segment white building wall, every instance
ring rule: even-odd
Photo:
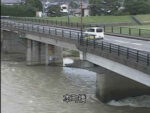
[[[89,16],[89,9],[84,9],[84,16]]]

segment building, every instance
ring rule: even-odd
[[[89,4],[84,3],[82,7],[82,16],[87,17],[85,16],[90,16],[90,11]],[[79,8],[74,10],[73,13],[74,16],[81,16],[81,7],[79,7]]]
[[[86,16],[84,17],[89,16],[90,16],[90,11],[89,4],[83,4],[82,8],[82,12],[83,16]]]

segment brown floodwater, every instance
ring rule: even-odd
[[[117,101],[119,102],[112,101],[108,104],[109,103],[105,104],[101,102],[95,97],[96,85],[96,73],[87,70],[76,68],[63,67],[51,66],[25,66],[25,62],[11,61],[6,60],[1,62],[1,103],[2,113],[150,113],[150,96],[145,96],[138,98],[126,98],[128,99]],[[67,103],[63,101],[63,94],[86,94],[87,98],[86,103],[79,103],[71,102]],[[74,61],[69,58],[63,59],[66,63]],[[134,105],[136,107],[130,107]],[[116,105],[118,106],[113,106],[113,104]]]

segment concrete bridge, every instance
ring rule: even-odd
[[[146,94],[150,94],[150,51],[149,47],[141,46],[141,48],[134,48],[130,45],[125,47],[120,44],[116,44],[105,41],[98,41],[94,39],[87,39],[81,38],[81,34],[80,31],[60,28],[53,27],[34,24],[30,24],[26,23],[3,19],[1,23],[2,40],[9,39],[11,34],[15,34],[21,38],[26,40],[26,59],[27,65],[47,64],[46,65],[53,63],[62,64],[62,59],[63,57],[62,52],[62,48],[68,48],[74,50],[78,50],[80,53],[80,59],[90,62],[99,66],[99,72],[97,75],[97,90],[96,94],[99,99],[105,102],[111,99],[118,99],[123,98],[129,96],[136,96]]]

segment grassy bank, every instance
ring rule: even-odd
[[[150,37],[150,25],[138,25],[134,26],[121,26],[121,30],[120,31],[120,27],[113,27],[113,33],[118,33],[121,34],[119,33],[124,34],[136,36],[140,36],[138,35],[145,37]],[[112,33],[110,32],[112,32],[112,28],[110,27],[106,27],[105,31],[108,32]]]
[[[150,22],[150,14],[145,14],[147,15],[136,15],[136,18],[142,22]]]
[[[150,31],[150,25],[138,25],[134,26],[127,26],[131,28],[144,29],[149,29]]]
[[[91,16],[87,17],[83,17],[83,22],[86,23],[96,23],[100,24],[105,23],[114,23],[129,22],[133,22],[133,21],[130,16]],[[44,18],[52,20],[63,21],[68,21],[68,17],[67,16],[65,17],[42,17]],[[80,22],[80,17],[70,17],[70,22]]]

